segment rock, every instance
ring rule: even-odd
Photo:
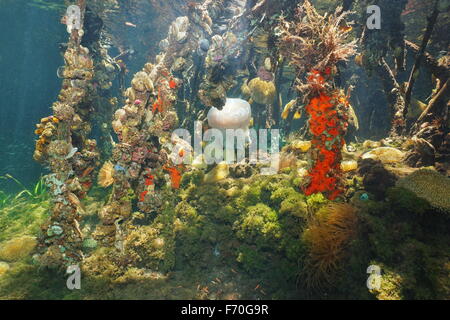
[[[394,174],[399,178],[402,178],[407,176],[420,169],[418,168],[414,168],[406,166],[402,167],[397,167],[399,168],[393,167],[391,167],[385,168],[389,171]]]
[[[253,175],[253,170],[251,166],[248,164],[236,164],[230,167],[231,176],[234,178],[248,178]]]
[[[394,186],[397,179],[395,175],[387,170],[380,161],[368,158],[370,159],[362,159],[358,160],[358,174],[363,177],[363,181],[364,189],[373,194],[374,194],[377,199],[383,199],[385,195],[386,190],[390,187]]]
[[[347,161],[343,161],[341,164],[341,169],[345,172],[347,172],[355,170],[359,167],[358,166],[357,161],[351,160]]]
[[[378,148],[382,146],[382,143],[378,141],[365,140],[363,143],[363,148],[368,149],[374,148]]]
[[[307,141],[295,140],[291,143],[292,148],[300,151],[304,153],[308,151],[311,147],[311,141]]]
[[[226,162],[222,162],[218,164],[217,163],[216,167],[206,174],[204,178],[204,183],[214,183],[224,179],[228,177],[229,175],[229,166]]]
[[[362,159],[372,159],[381,161],[383,163],[397,163],[401,162],[405,155],[404,152],[401,151],[395,148],[389,147],[380,147],[372,150],[362,155]]]

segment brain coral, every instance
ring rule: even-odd
[[[434,207],[442,211],[450,212],[450,179],[433,170],[427,169],[419,169],[413,173],[397,181],[397,186],[407,189],[417,195],[417,196],[426,200]]]

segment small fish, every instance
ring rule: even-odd
[[[77,209],[81,214],[85,214],[85,210],[79,199],[74,193],[70,192],[69,191],[68,197],[68,201],[77,208]]]
[[[359,55],[356,55],[354,59],[355,63],[359,66],[362,66],[363,64],[363,55],[361,54],[357,54]]]
[[[66,160],[72,158],[78,150],[78,148],[72,148],[71,150],[65,158]]]
[[[357,129],[355,130],[359,130],[359,121],[355,111],[354,112],[354,108],[349,104],[347,104],[349,117],[349,122]]]
[[[339,30],[345,33],[349,32],[353,30],[353,27],[345,25],[344,25],[340,27]]]
[[[86,168],[83,172],[81,176],[82,178],[88,176],[94,169],[94,167],[90,167]]]
[[[287,119],[288,115],[289,115],[290,111],[294,105],[295,105],[297,100],[295,99],[294,99],[287,103],[283,110],[282,115],[281,114],[282,119]]]
[[[138,26],[130,22],[125,22],[125,25],[131,27],[135,28]]]
[[[300,119],[302,115],[301,111],[296,111],[293,118],[296,119]]]

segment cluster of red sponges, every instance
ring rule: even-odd
[[[342,188],[341,179],[342,173],[340,165],[342,158],[341,149],[345,143],[344,138],[348,125],[346,111],[348,107],[347,97],[338,91],[330,93],[325,88],[325,79],[330,74],[328,69],[323,73],[313,69],[308,78],[309,82],[313,82],[315,88],[317,93],[309,102],[305,109],[310,116],[309,124],[310,130],[313,136],[311,152],[313,164],[308,173],[310,181],[304,191],[306,195],[322,192],[332,201],[342,193]]]

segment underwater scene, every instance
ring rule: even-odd
[[[0,300],[419,300],[450,300],[450,0],[0,0]]]

